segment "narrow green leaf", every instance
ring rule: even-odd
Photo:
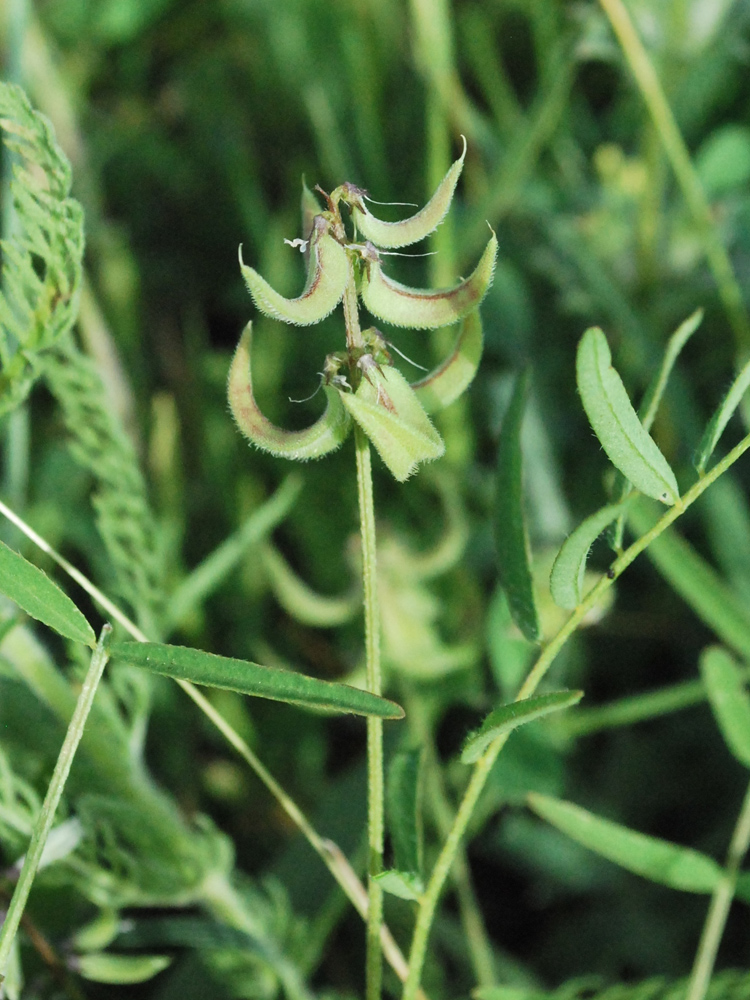
[[[532,810],[577,842],[631,872],[678,890],[699,893],[711,893],[722,876],[722,869],[712,858],[691,849],[680,846],[668,841],[645,835],[622,825],[602,818],[574,804],[537,793],[528,795],[528,804]]]
[[[469,277],[452,288],[438,289],[417,289],[405,286],[385,275],[382,271],[377,250],[370,244],[366,244],[363,253],[364,265],[361,283],[361,294],[363,302],[371,314],[396,326],[418,329],[432,329],[453,324],[466,316],[479,305],[491,284],[494,271],[497,248],[497,239],[493,233],[475,269]]]
[[[228,383],[228,398],[231,411],[241,433],[260,449],[279,457],[302,461],[319,458],[338,448],[345,439],[351,428],[351,419],[341,404],[340,393],[332,386],[324,385],[323,389],[327,399],[327,406],[322,416],[309,428],[299,431],[287,431],[275,425],[263,415],[258,406],[253,393],[251,366],[252,323],[248,323],[239,342],[230,369]]]
[[[745,658],[750,658],[750,612],[746,604],[723,581],[712,567],[672,528],[668,528],[648,546],[646,551],[649,558],[672,587],[688,604],[700,619],[713,630],[721,642]],[[655,518],[644,500],[629,507],[627,517],[630,527],[639,535],[645,534],[654,525]]]
[[[413,749],[395,754],[389,766],[387,788],[387,808],[390,833],[395,865],[399,872],[422,873],[422,831],[420,789],[420,774],[423,755],[421,749]]]
[[[324,681],[301,674],[216,655],[195,649],[155,643],[120,642],[113,643],[110,652],[112,658],[116,658],[163,675],[190,681],[196,684],[232,690],[245,694],[312,708],[387,718],[403,718],[403,709],[396,704],[371,693],[342,684]]]
[[[159,955],[128,955],[103,952],[93,952],[77,957],[74,964],[75,969],[84,979],[95,982],[121,985],[139,983],[149,980],[169,966],[172,960],[169,956]]]
[[[413,390],[402,374],[394,366],[372,366],[367,371],[355,393],[341,391],[341,401],[346,409],[362,428],[395,478],[400,482],[406,481],[421,462],[434,460],[445,452],[444,442],[422,408]]]
[[[694,463],[697,470],[700,474],[704,473],[706,466],[718,443],[728,422],[741,402],[744,395],[750,385],[750,360],[742,368],[709,422],[699,445]]]
[[[553,599],[558,606],[573,611],[581,602],[587,557],[591,546],[605,528],[621,514],[624,504],[616,504],[604,507],[587,518],[573,531],[560,548],[552,568],[550,578],[550,589]]]
[[[376,875],[375,879],[384,891],[403,899],[414,901],[419,901],[424,892],[424,884],[422,878],[414,872],[395,870],[387,870]]]
[[[743,674],[734,660],[726,650],[717,645],[703,650],[700,659],[700,668],[713,712],[724,739],[731,752],[745,767],[750,767],[750,696],[747,691]]]
[[[498,561],[502,583],[506,591],[513,620],[527,639],[537,641],[540,636],[540,625],[534,596],[530,554],[523,505],[521,431],[529,380],[528,370],[518,376],[512,397],[503,421],[499,443],[497,463],[497,495],[495,513],[495,532]]]
[[[504,733],[512,731],[520,726],[551,713],[577,704],[583,696],[583,690],[553,692],[503,705],[493,711],[485,720],[481,727],[467,736],[461,754],[461,762],[467,764],[475,763],[494,739]]]
[[[642,425],[630,401],[620,376],[612,366],[610,350],[605,336],[599,328],[589,328],[582,337],[577,351],[577,383],[588,419],[610,460],[621,473],[640,491],[669,505],[674,504],[679,498],[679,491],[674,473],[659,449]]]
[[[478,309],[473,309],[463,321],[452,353],[442,364],[412,386],[420,403],[429,415],[451,404],[466,390],[473,380],[481,359],[483,348],[483,335],[481,319]]]
[[[639,410],[639,416],[645,430],[650,432],[670,375],[679,355],[687,342],[700,325],[704,316],[704,310],[699,308],[683,321],[668,340],[660,367],[649,386]]]
[[[0,541],[0,591],[13,601],[30,616],[43,623],[66,638],[83,643],[93,648],[96,644],[96,637],[89,623],[70,598],[41,570]]]

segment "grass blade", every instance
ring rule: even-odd
[[[658,838],[651,837],[617,823],[602,818],[574,804],[536,793],[528,795],[528,804],[533,811],[577,842],[631,872],[678,890],[699,893],[711,893],[722,876],[722,869],[712,858],[695,851]]]
[[[679,498],[679,491],[674,473],[656,444],[644,428],[632,405],[619,375],[611,364],[611,355],[605,335],[599,328],[591,328],[582,336],[577,353],[577,381],[583,404],[590,423],[613,465],[642,493],[672,506]]]
[[[571,533],[561,547],[552,568],[550,578],[550,588],[553,599],[559,607],[569,610],[574,610],[582,600],[582,590],[588,554],[591,546],[605,528],[621,514],[624,505],[621,503],[604,507],[587,518]]]
[[[294,672],[263,666],[246,661],[220,656],[191,648],[155,643],[120,642],[112,644],[110,652],[112,657],[160,674],[206,686],[228,689],[252,696],[270,699],[304,707],[392,719],[403,718],[403,709],[395,703],[365,691],[342,684],[325,681]]]
[[[30,616],[48,626],[66,638],[94,647],[96,643],[96,637],[89,623],[71,599],[42,571],[0,541],[0,591],[12,600]]]
[[[482,755],[491,742],[498,736],[543,716],[578,703],[584,695],[582,690],[553,692],[500,706],[487,717],[481,727],[467,736],[461,754],[461,762],[467,764],[475,763]]]
[[[700,660],[700,670],[705,683],[710,703],[717,723],[724,739],[732,754],[746,767],[750,767],[750,697],[745,686],[745,678],[734,660],[726,650],[718,646],[713,646],[703,651]]]
[[[531,641],[537,641],[540,636],[540,624],[534,595],[530,554],[523,507],[521,431],[530,373],[526,370],[518,376],[510,403],[504,418],[500,437],[497,462],[497,495],[495,515],[495,531],[499,569],[513,619],[525,637]]]

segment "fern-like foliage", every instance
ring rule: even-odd
[[[38,375],[44,354],[67,334],[76,319],[81,285],[84,242],[82,207],[70,196],[71,180],[70,165],[55,139],[51,124],[44,116],[34,110],[24,92],[15,85],[0,82],[0,127],[6,149],[13,158],[11,189],[14,217],[10,226],[10,237],[0,243],[2,254],[2,290],[0,294],[0,416],[18,406],[25,398]]]
[[[164,594],[155,516],[149,505],[146,487],[132,442],[109,408],[104,386],[93,362],[68,337],[45,357],[43,367],[45,381],[59,404],[70,436],[69,445],[75,459],[92,474],[96,483],[92,500],[96,512],[98,529],[107,550],[115,576],[114,587],[135,611],[141,627],[151,636],[159,636],[158,618]]]

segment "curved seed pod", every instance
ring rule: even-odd
[[[459,159],[454,162],[439,185],[429,202],[417,214],[398,222],[384,222],[372,215],[361,196],[352,202],[352,217],[358,232],[367,240],[382,248],[400,248],[417,242],[429,235],[443,220],[449,209],[465,158],[467,147],[465,137],[463,151]]]
[[[476,373],[482,355],[483,345],[483,334],[481,320],[478,309],[473,309],[463,321],[453,352],[442,364],[422,379],[411,385],[420,403],[427,413],[431,414],[449,405],[463,393],[472,381]]]
[[[302,431],[287,431],[276,426],[261,413],[253,396],[250,360],[252,336],[252,324],[248,323],[239,342],[229,373],[228,394],[230,409],[241,432],[257,447],[276,456],[299,460],[305,460],[318,458],[338,448],[349,433],[351,422],[348,414],[341,404],[341,395],[332,387],[323,385],[328,402],[325,412],[312,426]]]
[[[297,298],[289,299],[280,295],[252,268],[243,263],[240,250],[240,263],[243,276],[256,307],[264,314],[291,324],[304,326],[316,323],[332,312],[341,300],[349,277],[349,264],[346,251],[329,232],[329,224],[323,215],[317,215],[314,219],[309,251],[308,279],[303,293]]]
[[[397,480],[403,482],[413,473],[419,463],[439,458],[444,452],[444,443],[422,408],[407,381],[396,368],[377,365],[371,358],[371,364],[363,367],[364,375],[356,393],[341,393],[342,403],[371,440],[384,462]]]
[[[631,403],[621,379],[611,363],[611,353],[604,333],[598,328],[589,328],[579,342],[576,365],[578,389],[589,421],[612,464],[641,492],[668,505],[672,505],[679,500],[679,490],[674,473],[658,447],[641,423]]]
[[[382,272],[376,249],[366,244],[364,256],[365,263],[361,284],[361,296],[367,308],[374,316],[398,326],[420,329],[433,329],[451,324],[463,318],[478,306],[490,286],[494,270],[497,247],[497,239],[493,233],[474,272],[467,279],[450,289],[414,289],[403,285],[385,276]]]

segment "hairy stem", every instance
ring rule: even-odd
[[[750,435],[747,435],[673,506],[669,508],[651,529],[639,538],[614,561],[609,570],[587,594],[583,601],[572,613],[555,636],[544,648],[517,695],[516,701],[525,700],[534,693],[561,649],[586,616],[629,565],[664,531],[694,503],[706,489],[750,448]],[[436,862],[427,887],[420,902],[409,959],[409,974],[403,991],[403,1000],[414,1000],[420,984],[430,930],[442,889],[454,862],[474,809],[493,765],[508,738],[508,734],[502,734],[492,743],[474,766],[474,770],[451,829]]]
[[[0,978],[4,974],[21,918],[48,839],[76,751],[83,735],[85,725],[103,672],[108,660],[107,645],[112,629],[107,623],[103,628],[95,649],[49,785],[29,845],[10,905],[0,933]]]
[[[382,870],[384,830],[383,730],[381,719],[367,717],[368,748],[368,901],[366,983],[366,1000],[379,1000],[382,980],[382,957],[380,941],[383,905],[382,890],[375,878]],[[374,693],[381,693],[380,641],[376,559],[376,534],[369,440],[359,426],[355,424],[355,445],[362,548],[362,566],[364,597],[367,686]]]

